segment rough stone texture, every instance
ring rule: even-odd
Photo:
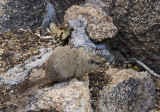
[[[14,30],[22,28],[23,29],[28,29],[35,28],[41,26],[43,19],[43,15],[45,11],[45,7],[43,3],[44,3],[43,0],[37,0],[39,1],[31,0],[0,0],[0,33],[9,31],[10,30]]]
[[[110,43],[115,45],[114,48],[119,48],[120,50],[124,49],[128,54],[129,52],[125,49],[130,49],[132,52],[132,54],[137,54],[133,57],[136,57],[153,69],[158,73],[160,73],[160,1],[158,0],[137,0],[133,1],[127,0],[86,0],[86,5],[89,6],[101,7],[103,9],[113,18],[114,22],[114,24],[118,27],[119,31],[118,35],[120,35],[114,40]],[[125,47],[121,46],[121,45],[120,43],[127,45]]]
[[[57,14],[59,22],[62,23],[63,23],[64,17],[66,10],[72,6],[73,5],[83,5],[85,2],[85,0],[47,0],[49,1],[53,4]]]
[[[147,72],[138,72],[131,70],[120,70],[111,68],[105,72],[111,77],[111,81],[108,85],[104,87],[100,94],[99,101],[99,108],[101,112],[144,112],[148,112],[153,109],[155,102],[155,88],[152,79],[149,77]]]
[[[116,35],[117,31],[118,31],[116,26],[113,24],[112,19],[109,15],[108,17],[105,12],[101,9],[100,8],[98,9],[91,7],[82,7],[74,5],[75,6],[73,6],[67,10],[64,18],[64,23],[66,23],[70,20],[74,19],[78,19],[79,16],[82,15],[82,17],[86,19],[88,23],[86,30],[90,38],[95,42],[99,42],[105,39],[114,37]]]
[[[90,101],[90,95],[88,85],[86,82],[82,82],[77,80],[78,79],[72,79],[72,80],[68,82],[58,83],[56,84],[52,87],[47,88],[36,91],[31,91],[33,92],[32,94],[28,94],[27,97],[22,97],[18,103],[17,101],[18,108],[15,110],[19,112],[42,111],[49,112],[47,111],[58,112],[92,112]]]
[[[106,46],[107,45],[102,43],[96,44],[94,44],[87,35],[86,33],[87,21],[84,17],[83,19],[82,16],[78,16],[80,17],[77,19],[73,19],[68,21],[69,27],[75,30],[73,31],[72,32],[71,39],[69,41],[69,45],[76,47],[82,47],[87,51],[97,55],[98,56],[102,58],[104,58],[105,57],[107,61],[108,62],[109,62],[113,61],[114,57],[113,56],[109,51]]]
[[[21,0],[0,0],[0,33],[14,30],[23,29],[31,29],[39,27],[42,25],[43,28],[47,28],[49,26],[50,22],[56,22],[63,23],[63,20],[65,12],[68,8],[75,4],[75,5],[84,4],[84,0],[43,0]],[[51,6],[53,3],[53,9]],[[57,16],[52,14],[56,14],[57,12]],[[51,1],[51,5],[50,3]],[[56,17],[58,18],[55,18]]]
[[[40,50],[40,54],[36,56],[35,56],[32,58],[27,60],[22,64],[17,65],[10,69],[5,73],[1,75],[0,76],[0,85],[4,85],[2,84],[9,86],[9,87],[15,85],[17,85],[25,80],[25,77],[27,77],[32,69],[36,68],[37,67],[41,67],[52,53],[53,52],[52,50],[48,52],[46,52],[48,51],[44,48]]]
[[[53,5],[49,2],[48,2],[46,6],[46,14],[42,24],[42,27],[45,31],[45,29],[50,27],[50,25],[52,22],[56,24],[60,23],[59,22],[56,11]]]
[[[104,3],[100,0],[86,0],[85,3],[84,7],[85,6],[91,6],[97,8],[102,8],[107,14],[108,15],[110,14],[108,13],[107,9],[108,11],[107,4]]]

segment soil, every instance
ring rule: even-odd
[[[110,81],[110,77],[108,77],[105,73],[103,69],[102,71],[90,73],[89,76],[89,87],[91,95],[91,105],[92,107],[94,112],[98,112],[97,105],[98,107],[98,102],[97,102],[98,100],[99,92],[102,90],[104,86],[108,84]]]
[[[53,40],[41,40],[39,36],[36,35],[36,32],[41,33],[41,29],[36,29],[32,31],[24,31],[20,30],[11,32],[4,33],[0,35],[0,75],[9,69],[15,66],[15,65],[23,63],[26,60],[38,54],[39,54],[39,49],[44,47],[47,48],[54,48],[56,44],[56,43],[50,45],[48,44],[49,42],[53,43]]]

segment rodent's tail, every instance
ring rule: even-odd
[[[28,89],[32,89],[36,87],[37,88],[42,88],[50,84],[52,82],[50,80],[45,77],[34,81],[26,81],[18,86],[17,91],[17,93],[21,94],[28,90]]]

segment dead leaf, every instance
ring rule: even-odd
[[[64,29],[62,29],[63,34],[62,35],[62,40],[64,40],[69,36],[70,32],[70,28],[68,27],[64,27]]]
[[[6,44],[6,42],[2,42],[2,46],[3,48]]]
[[[50,25],[50,29],[52,34],[60,34],[58,33],[62,32],[57,26],[55,23],[51,23]]]
[[[2,55],[3,54],[5,49],[0,49],[0,55]]]

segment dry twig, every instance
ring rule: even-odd
[[[160,75],[157,74],[147,66],[142,62],[135,58],[131,58],[131,61],[135,61],[137,64],[141,66],[148,72],[153,76],[160,79]]]

